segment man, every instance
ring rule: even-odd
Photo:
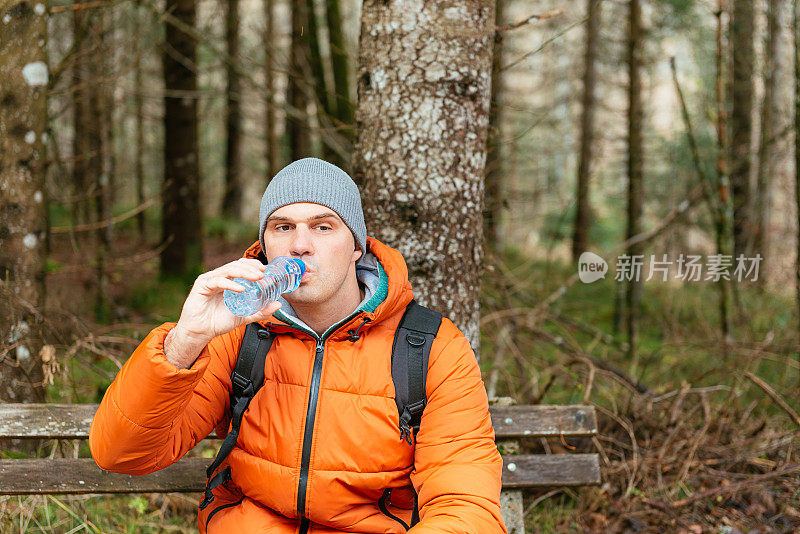
[[[308,157],[288,165],[275,176],[263,195],[260,212],[260,237],[240,259],[199,276],[185,302],[178,322],[156,327],[137,348],[108,389],[90,428],[90,449],[97,464],[105,470],[134,474],[147,474],[173,464],[215,428],[220,436],[230,431],[231,376],[247,323],[257,321],[275,335],[264,365],[265,380],[245,411],[236,444],[226,459],[231,479],[214,488],[212,503],[198,513],[200,532],[336,533],[404,533],[410,523],[416,490],[421,520],[408,531],[417,534],[506,534],[499,507],[502,461],[495,445],[486,395],[477,361],[465,337],[451,321],[443,319],[430,351],[426,386],[427,402],[415,440],[400,438],[391,369],[392,340],[401,318],[413,295],[401,253],[366,235],[358,187],[338,166]],[[249,317],[237,318],[226,309],[221,296],[225,289],[240,290],[233,278],[261,279],[265,262],[279,256],[299,257],[308,266],[298,289]]]

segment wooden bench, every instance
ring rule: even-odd
[[[186,457],[170,466],[151,475],[135,476],[110,473],[99,469],[91,458],[15,459],[0,459],[0,495],[136,493],[201,492],[205,486],[205,470],[212,460],[208,458]],[[593,453],[571,454],[503,454],[504,468],[502,477],[503,491],[502,499],[503,513],[510,534],[525,534],[522,522],[522,489],[568,486],[599,485],[600,479],[598,454]],[[550,438],[591,437],[597,433],[596,415],[593,407],[580,405],[572,406],[519,405],[513,406],[492,405],[490,411],[500,451],[513,449],[515,440],[526,438]],[[89,427],[98,405],[40,404],[2,404],[0,408],[0,439],[88,439]]]

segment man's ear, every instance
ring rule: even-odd
[[[354,262],[361,258],[363,256],[363,252],[359,246],[354,233],[353,233],[351,229],[351,234],[353,238],[354,248],[353,256],[353,260]]]

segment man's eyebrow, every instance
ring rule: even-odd
[[[312,221],[331,218],[336,218],[335,214],[331,212],[328,212],[315,215],[308,218],[308,220]],[[267,223],[272,221],[291,222],[294,220],[290,218],[285,216],[277,216],[273,215],[267,218]]]

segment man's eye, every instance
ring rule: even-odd
[[[277,230],[282,231],[282,229],[288,229],[289,227],[289,225],[279,225],[274,228]]]
[[[327,230],[331,229],[331,227],[327,225],[320,225],[317,227],[323,230]]]

